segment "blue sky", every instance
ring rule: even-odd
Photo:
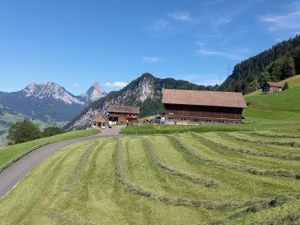
[[[182,79],[201,84],[213,84],[222,82],[232,70],[235,64],[268,48],[280,41],[294,36],[300,33],[300,1],[288,0],[284,1],[280,0],[171,0],[113,0],[109,1],[93,0],[0,0],[0,91],[16,91],[33,82],[53,81],[63,86],[72,93],[79,94],[86,91],[91,84],[98,81],[107,91],[120,88],[146,71],[160,77],[171,77]]]

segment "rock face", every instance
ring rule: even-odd
[[[86,93],[81,95],[85,100],[86,103],[89,103],[97,100],[105,96],[106,94],[103,89],[97,81],[96,83],[95,83],[90,87]]]
[[[75,104],[84,105],[85,103],[86,102],[82,101],[77,97],[76,97],[68,92],[62,87],[52,82],[46,82],[42,84],[39,84],[33,83],[25,87],[26,88],[21,91],[23,92],[25,97],[35,97],[41,99],[53,98],[54,99],[59,100],[67,104]]]
[[[137,106],[141,108],[141,116],[150,115],[156,114],[162,111],[161,99],[162,95],[162,89],[165,88],[182,89],[207,90],[213,87],[202,86],[190,83],[190,82],[179,80],[175,80],[170,78],[164,79],[159,79],[148,73],[145,73],[140,77],[130,83],[125,87],[119,91],[110,92],[104,97],[94,102],[87,107],[80,115],[73,119],[70,123],[66,125],[66,129],[77,129],[86,127],[91,119],[92,111],[97,110],[101,112],[105,112],[108,106],[112,104],[116,105],[120,105]]]

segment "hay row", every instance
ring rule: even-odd
[[[205,137],[204,136],[200,136],[194,133],[192,133],[192,136],[197,139],[202,143],[205,142],[209,144],[213,145],[222,149],[222,150],[236,152],[248,155],[262,157],[269,157],[281,159],[292,160],[300,160],[300,155],[295,155],[276,152],[275,152],[255,151],[251,149],[247,148],[239,148],[227,145],[213,140]]]
[[[298,173],[286,170],[277,170],[261,169],[254,167],[247,166],[238,164],[230,163],[223,162],[215,160],[205,158],[191,150],[190,147],[183,143],[177,138],[170,136],[168,137],[170,141],[174,143],[175,146],[182,151],[191,156],[195,159],[203,163],[204,163],[228,169],[231,169],[242,172],[246,172],[254,175],[269,176],[279,176],[297,179],[300,179],[300,173]]]
[[[121,143],[119,140],[116,145],[114,156],[115,172],[115,176],[118,181],[126,190],[130,192],[149,199],[162,202],[166,204],[176,206],[195,207],[199,207],[209,209],[220,209],[218,210],[234,209],[239,207],[239,205],[235,203],[226,203],[216,204],[209,201],[193,200],[188,199],[184,198],[179,198],[174,196],[170,196],[158,193],[152,192],[154,191],[147,190],[134,183],[127,177],[126,173],[126,169],[123,162],[122,155],[122,148]]]
[[[169,166],[162,162],[157,154],[154,145],[147,139],[143,138],[142,140],[143,146],[151,161],[159,168],[166,173],[178,177],[196,184],[204,185],[206,187],[213,187],[217,186],[217,182],[213,180],[209,179],[211,180],[205,179],[200,177],[185,173]]]
[[[83,171],[84,168],[87,163],[88,160],[93,151],[98,144],[98,142],[88,147],[85,151],[80,157],[77,163],[75,168],[71,174],[68,178],[63,186],[62,191],[63,192],[69,192],[73,185],[80,176],[82,175]]]
[[[222,135],[229,138],[244,142],[249,143],[253,143],[267,145],[287,146],[290,147],[300,147],[300,143],[298,142],[290,141],[292,142],[288,142],[270,141],[253,140],[249,139],[240,137],[230,134],[223,132],[218,132]]]
[[[261,137],[282,138],[300,138],[300,135],[288,134],[272,133],[262,133],[254,131],[250,131],[252,132],[248,132],[248,134],[257,136]]]
[[[280,194],[272,198],[263,200],[259,202],[254,203],[250,206],[246,208],[246,209],[228,216],[226,217],[222,220],[214,221],[207,224],[205,225],[221,225],[233,220],[240,218],[247,215],[259,212],[265,210],[274,208],[295,200],[299,200],[300,198],[300,193],[295,193],[291,194]],[[258,224],[265,225],[273,225],[273,223],[272,224],[270,220],[269,222],[271,223],[266,222],[260,223],[252,223],[247,225],[254,225]],[[287,221],[288,217],[287,219],[286,217],[281,220],[283,221]],[[275,223],[278,224],[282,225],[285,223]],[[294,217],[290,217],[294,219],[296,218]],[[272,222],[276,221],[274,220],[276,219],[272,220]]]
[[[97,224],[86,220],[75,214],[60,210],[61,209],[51,208],[46,211],[45,215],[57,223],[61,224],[62,225],[67,225],[71,224],[76,225],[97,225]]]

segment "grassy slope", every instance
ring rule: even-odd
[[[53,136],[36,140],[24,143],[9,146],[2,148],[0,148],[0,165],[4,164],[6,162],[16,156],[36,145],[44,142],[47,141],[50,143],[53,143],[65,140],[77,138],[86,136],[93,135],[99,132],[99,130],[91,130],[87,131],[83,130],[78,130],[80,131],[73,131]]]
[[[30,225],[41,224],[47,225],[64,224],[71,224],[141,225],[156,224],[167,225],[171,224],[186,225],[206,224],[215,220],[224,220],[228,215],[237,215],[226,221],[226,225],[250,224],[257,221],[275,220],[279,217],[283,217],[300,211],[300,200],[287,199],[287,194],[283,195],[273,203],[274,207],[269,207],[268,202],[280,193],[300,193],[300,181],[293,178],[250,174],[239,170],[244,166],[251,166],[256,169],[268,170],[277,168],[290,171],[300,171],[300,165],[297,161],[270,157],[260,157],[226,151],[195,138],[190,133],[171,136],[183,142],[193,154],[223,163],[239,165],[234,169],[230,169],[215,165],[210,162],[204,163],[172,144],[167,136],[127,137],[121,139],[122,146],[121,159],[116,158],[116,139],[104,139],[82,143],[67,147],[53,154],[31,171],[25,179],[0,202],[0,225],[10,224]],[[169,167],[186,174],[214,180],[218,186],[208,187],[194,183],[159,168],[143,144],[145,139],[152,144],[159,160]],[[260,199],[267,204],[256,204],[250,207],[242,207],[238,209],[206,209],[202,207],[180,206],[175,204],[182,202],[179,198],[197,201],[204,201],[214,204],[234,202],[239,205],[245,202]],[[197,134],[199,135],[235,147],[247,146],[248,144],[224,137],[218,133]],[[263,151],[262,147],[271,152],[281,151],[289,155],[292,148],[286,146],[274,147],[257,143],[251,146],[253,151]],[[269,141],[285,141],[278,138],[262,138],[243,133],[231,133],[235,136],[246,136],[250,139]],[[122,161],[121,177],[118,177],[115,168]],[[120,182],[124,178],[134,186]],[[299,148],[293,148],[295,154],[299,155]],[[300,137],[292,140],[300,142]],[[144,194],[142,190],[147,190],[149,194]],[[167,201],[171,196],[172,202]],[[139,193],[135,191],[139,187]]]
[[[248,104],[249,104],[249,108],[245,110],[244,115],[247,118],[255,119],[272,120],[296,121],[300,121],[300,98],[299,100],[300,92],[300,75],[294,77],[281,82],[282,83],[287,81],[290,85],[290,89],[279,93],[265,94],[260,93],[262,92],[256,92],[249,95],[245,97]]]

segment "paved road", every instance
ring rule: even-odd
[[[14,187],[21,179],[25,177],[26,173],[32,169],[36,165],[41,161],[47,157],[52,153],[66,146],[84,141],[91,140],[95,140],[100,138],[109,137],[116,137],[120,136],[119,132],[120,132],[121,127],[117,126],[110,129],[103,130],[101,134],[98,134],[93,136],[85,137],[69,140],[63,141],[56,143],[48,145],[31,153],[18,161],[13,165],[7,169],[0,173],[0,199]]]

